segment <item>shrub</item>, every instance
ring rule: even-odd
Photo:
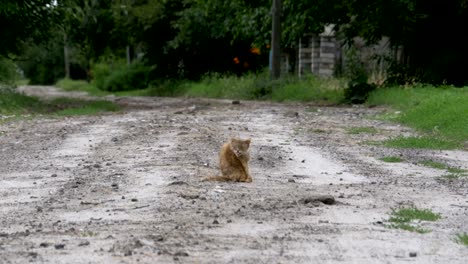
[[[0,57],[0,83],[7,84],[13,84],[15,80],[16,80],[18,76],[17,69],[16,65],[11,61]]]
[[[150,67],[145,66],[141,64],[137,63],[128,66],[117,63],[112,66],[115,69],[112,69],[109,65],[102,63],[98,63],[93,66],[92,73],[96,87],[101,90],[114,92],[117,91],[127,91],[132,90],[143,89],[148,86],[148,75],[150,71]]]

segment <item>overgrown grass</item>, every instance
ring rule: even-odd
[[[0,115],[12,117],[17,117],[27,115],[34,115],[41,114],[65,116],[76,115],[92,115],[104,112],[118,111],[121,107],[111,102],[103,100],[89,100],[65,98],[60,98],[45,102],[35,97],[27,96],[17,92],[11,88],[0,87]]]
[[[378,132],[378,130],[372,127],[351,127],[353,128],[348,128],[347,131],[348,134],[363,134],[361,133],[370,134],[377,134]]]
[[[466,233],[462,233],[464,234],[458,234],[457,237],[457,242],[466,246],[468,246],[468,234]]]
[[[93,84],[83,80],[81,80],[61,79],[54,85],[66,91],[83,91],[89,93],[90,95],[97,96],[103,96],[111,94],[111,93],[104,91],[100,90]]]
[[[404,160],[399,157],[392,156],[389,156],[385,157],[379,158],[379,160],[390,163],[396,163],[401,162]]]
[[[401,229],[413,232],[422,233],[427,233],[431,231],[429,229],[425,229],[421,227],[414,224],[414,220],[427,221],[436,221],[440,219],[441,215],[437,213],[431,212],[433,211],[427,209],[407,208],[400,208],[400,209],[392,211],[391,216],[388,221],[388,222],[392,223],[386,227]]]
[[[238,76],[214,74],[208,74],[199,81],[162,81],[154,82],[146,89],[119,92],[112,93],[118,96],[180,96],[233,99],[252,100],[297,101],[304,102],[314,102],[325,105],[334,105],[342,103],[344,99],[343,91],[345,87],[345,81],[337,79],[326,79],[313,76],[307,76],[303,78],[293,77],[286,77],[280,80],[270,80],[267,74],[251,74],[242,76]],[[100,91],[94,83],[89,84],[83,81],[62,80],[55,84],[59,87],[69,91],[73,90],[86,91],[93,95],[106,95],[110,93]]]
[[[388,105],[402,112],[399,114],[387,116],[388,118],[414,128],[423,133],[426,136],[415,138],[399,138],[387,142],[388,146],[442,149],[446,149],[461,148],[468,138],[468,87],[462,88],[422,86],[402,88],[398,87],[378,89],[371,94],[368,100],[368,105]]]
[[[0,114],[7,115],[25,114],[35,112],[42,111],[44,108],[44,104],[38,99],[34,97],[31,97],[18,93],[12,88],[0,85]]]

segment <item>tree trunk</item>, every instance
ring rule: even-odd
[[[281,13],[281,0],[273,0],[272,9],[272,39],[271,43],[270,66],[270,70],[271,78],[275,80],[275,79],[279,79],[281,71],[281,50],[280,46],[281,34],[281,23],[280,19]]]
[[[65,74],[65,78],[69,79],[70,77],[70,63],[69,54],[69,50],[67,38],[66,32],[64,35],[64,64]]]

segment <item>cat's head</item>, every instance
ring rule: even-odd
[[[231,138],[231,140],[230,142],[232,147],[237,150],[244,151],[248,150],[251,142],[251,140],[250,138],[246,139],[235,138]]]

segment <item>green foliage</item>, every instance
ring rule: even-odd
[[[462,245],[468,246],[468,234],[466,233],[462,233],[464,234],[458,234],[457,236],[457,240],[460,244],[464,244]]]
[[[15,83],[19,76],[17,75],[19,75],[17,71],[18,69],[16,65],[10,60],[3,58],[0,55],[0,84],[6,84],[11,85]]]
[[[336,79],[327,79],[319,78],[311,75],[304,78],[293,78],[282,85],[273,89],[272,92],[271,98],[276,101],[301,101],[303,102],[312,101],[329,105],[339,104],[344,101],[343,90],[344,85],[342,80]]]
[[[57,87],[62,89],[66,91],[82,91],[86,92],[91,95],[96,96],[104,96],[109,94],[109,93],[98,89],[95,84],[87,82],[88,81],[80,80],[62,79],[58,81],[57,81],[55,85]]]
[[[57,14],[53,8],[50,8],[51,0],[3,0],[0,4],[0,24],[3,28],[0,32],[0,57],[21,53],[25,41],[31,39],[37,42],[42,41],[47,38],[48,28],[53,21],[57,18]]]
[[[15,116],[45,114],[54,114],[62,116],[81,115],[92,115],[107,112],[117,111],[121,108],[113,103],[108,101],[100,100],[93,101],[78,99],[60,98],[47,102],[40,101],[38,98],[29,96],[19,93],[14,89],[0,85],[0,115]]]
[[[430,230],[422,228],[412,223],[414,220],[427,221],[436,221],[441,219],[441,214],[435,213],[428,209],[406,208],[402,208],[400,209],[392,211],[390,219],[388,220],[391,224],[386,227],[401,229],[413,232],[426,233],[430,232]]]
[[[150,68],[139,63],[134,63],[128,66],[122,61],[119,61],[112,64],[98,63],[93,65],[92,72],[94,79],[94,83],[99,90],[113,92],[135,90],[147,88],[149,83],[148,78]]]
[[[368,105],[389,105],[401,111],[400,115],[395,115],[393,120],[397,121],[414,128],[426,135],[420,138],[396,138],[394,142],[408,143],[412,142],[416,144],[425,142],[433,147],[445,149],[459,147],[463,145],[468,137],[468,104],[468,88],[439,87],[425,86],[417,86],[404,88],[396,87],[378,89],[369,96]]]
[[[43,105],[38,99],[34,97],[30,97],[16,92],[16,90],[8,86],[4,86],[0,84],[0,114],[11,115],[33,113],[42,109]]]

